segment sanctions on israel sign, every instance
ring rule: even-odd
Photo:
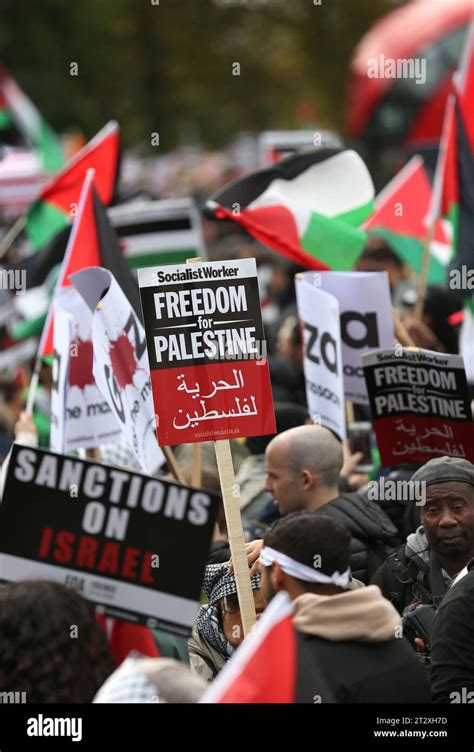
[[[138,270],[159,441],[160,445],[177,444],[269,434],[276,431],[259,298],[255,259],[236,261],[214,262],[143,269]]]
[[[413,462],[423,463],[435,457],[444,456],[462,457],[474,462],[474,432],[466,376],[462,357],[458,355],[442,354],[426,350],[410,350],[398,346],[392,350],[381,350],[363,355],[362,359],[370,402],[373,422],[383,465],[387,466]]]
[[[202,578],[210,544],[218,500],[210,493],[122,469],[13,444],[0,510],[0,580],[46,579],[60,582],[74,588],[97,605],[97,610],[107,615],[150,626],[159,626],[178,633],[189,634],[197,614]],[[187,556],[183,567],[183,551]]]

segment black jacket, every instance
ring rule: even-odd
[[[356,493],[345,493],[323,506],[315,513],[323,513],[333,516],[346,526],[352,535],[350,564],[353,578],[361,580],[364,584],[368,584],[372,576],[386,558],[396,547],[400,542],[397,537],[397,530],[385,513],[376,503]]]
[[[431,653],[431,676],[433,702],[462,704],[474,703],[474,568],[471,563],[469,573],[451,587],[437,612],[432,632]]]
[[[401,615],[409,605],[415,604],[439,605],[448,589],[449,582],[440,575],[439,567],[434,560],[427,539],[425,549],[409,547],[413,540],[421,539],[419,527],[418,532],[409,537],[407,543],[402,545],[391,555],[387,559],[371,578],[371,584],[377,585],[387,599],[391,601]]]
[[[315,636],[298,632],[298,677],[296,703],[314,703],[314,684],[312,689],[307,677],[317,675],[323,676],[328,686],[330,702],[347,703],[429,703],[431,699],[429,683],[426,672],[417,659],[415,653],[404,639],[393,639],[377,643],[373,642],[341,641],[335,642]],[[327,702],[327,698],[323,696],[320,701]]]

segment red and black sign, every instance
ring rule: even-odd
[[[472,420],[466,375],[462,357],[458,355],[442,354],[420,349],[414,350],[398,347],[393,350],[379,350],[362,356],[374,427],[383,466],[416,462],[423,463],[436,457],[445,456],[459,457],[474,461],[474,425]]]
[[[107,615],[151,626],[160,626],[179,633],[189,634],[197,612],[203,573],[210,545],[218,501],[212,494],[134,472],[13,444],[0,512],[0,579],[8,581],[31,579],[52,579],[75,588],[85,597],[97,604],[97,610]]]
[[[248,259],[234,262],[213,262],[138,270],[159,441],[161,445],[178,444],[229,438],[235,438],[274,433],[275,428],[271,389],[259,300],[255,260]]]

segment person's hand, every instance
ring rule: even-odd
[[[405,314],[400,318],[409,336],[416,346],[425,349],[444,352],[444,348],[433,331],[422,321],[416,319],[409,314]]]
[[[355,470],[358,465],[363,458],[363,452],[357,452],[353,454],[350,452],[348,440],[346,438],[343,442],[343,465],[341,469],[340,476],[345,479],[352,490],[357,490],[368,483],[368,475],[365,473],[356,473]]]
[[[36,445],[38,440],[37,431],[33,419],[32,413],[24,411],[22,411],[19,418],[14,427],[14,432],[16,440],[23,444]]]
[[[252,575],[258,573],[259,563],[259,559],[261,551],[263,547],[263,539],[257,539],[250,542],[245,545],[248,566],[250,567],[250,574]],[[234,569],[232,559],[230,559],[229,564],[229,572],[233,573]]]

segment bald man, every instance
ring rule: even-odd
[[[283,432],[272,439],[266,450],[266,468],[267,474],[266,489],[273,495],[280,514],[284,515],[298,511],[322,511],[340,520],[351,533],[351,570],[354,577],[367,584],[379,566],[398,544],[396,529],[379,505],[356,493],[340,493],[338,487],[339,476],[343,463],[342,445],[328,429],[313,425],[304,425]],[[255,541],[247,546],[249,564],[255,565],[261,549],[261,541]]]

